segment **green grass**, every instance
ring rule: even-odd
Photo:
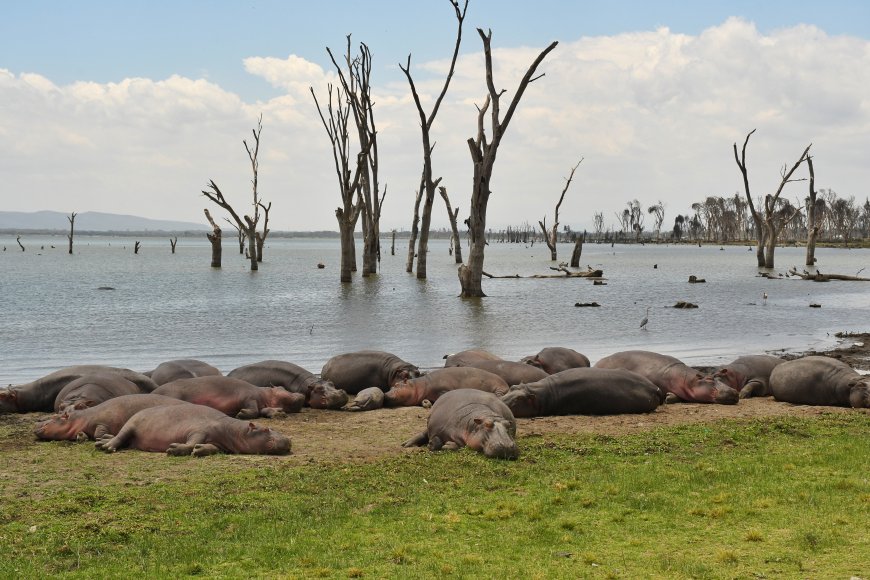
[[[197,460],[127,451],[106,457],[88,444],[41,443],[0,451],[0,578],[68,576],[91,578],[119,577],[442,578],[842,578],[870,576],[870,414],[852,413],[675,427],[615,438],[602,436],[522,437],[520,460],[513,462],[490,460],[468,451],[403,455],[370,463],[291,465],[279,458],[216,456]]]

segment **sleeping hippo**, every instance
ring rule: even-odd
[[[215,367],[202,361],[194,359],[178,359],[164,362],[158,365],[155,369],[144,374],[152,378],[157,385],[162,385],[179,379],[221,375],[221,371]]]
[[[683,401],[701,403],[736,404],[740,398],[738,392],[715,377],[707,376],[681,362],[677,358],[649,351],[634,350],[619,352],[599,360],[593,367],[605,369],[623,369],[632,371],[645,377],[660,388],[665,394],[667,402]]]
[[[508,392],[509,384],[496,374],[478,368],[461,366],[436,369],[420,377],[403,381],[393,386],[384,396],[384,405],[388,407],[409,406],[421,405],[425,399],[433,403],[447,392],[459,389],[474,389],[493,393],[500,396]]]
[[[141,394],[139,386],[115,373],[107,372],[101,372],[83,376],[67,384],[57,395],[54,406],[55,412],[92,407],[112,398],[124,395]]]
[[[550,374],[554,374],[572,368],[590,367],[590,360],[584,355],[572,349],[564,347],[546,347],[535,355],[524,357],[521,362],[541,369]]]
[[[653,412],[661,403],[664,398],[660,389],[649,380],[633,372],[620,369],[604,369],[583,367],[563,371],[546,377],[539,382],[514,386],[502,399],[517,418],[553,415],[603,415]]]
[[[503,379],[509,386],[525,383],[535,382],[548,376],[548,373],[541,369],[519,362],[503,360],[481,360],[483,361],[470,362],[461,366],[483,370],[497,375]]]
[[[228,415],[243,419],[251,419],[259,417],[274,417],[284,413],[294,413],[300,411],[304,403],[304,396],[298,393],[291,393],[280,387],[259,387],[235,378],[223,376],[205,376],[178,380],[160,386],[152,392],[163,395],[214,408]]]
[[[282,387],[288,391],[303,394],[305,398],[305,403],[312,408],[323,409],[338,409],[347,403],[348,395],[345,391],[336,388],[332,382],[320,378],[303,368],[293,363],[277,360],[267,360],[239,367],[231,371],[227,376],[243,380],[260,387]]]
[[[775,400],[797,404],[810,405],[837,406],[859,408],[870,408],[870,376],[860,374],[847,364],[836,359],[824,356],[809,356],[784,362],[773,369],[770,376],[770,388]]]
[[[418,367],[401,359],[395,355],[382,351],[365,350],[337,355],[331,358],[326,362],[321,371],[321,378],[330,381],[338,388],[343,390],[349,394],[356,394],[367,387],[378,387],[385,391],[402,380],[419,377],[421,374]]]
[[[477,349],[470,349],[447,355],[443,357],[445,361],[444,367],[461,366],[469,366],[470,363],[484,361],[499,361],[504,359],[483,349],[475,348]]]
[[[737,391],[741,399],[756,396],[770,396],[769,377],[774,368],[785,361],[778,357],[767,355],[748,355],[739,357],[727,365],[717,368],[713,376]]]
[[[13,386],[0,391],[0,412],[24,413],[37,411],[50,412],[54,410],[54,404],[58,394],[69,383],[80,378],[85,375],[106,372],[115,373],[137,385],[141,392],[150,392],[158,386],[148,377],[129,369],[111,367],[100,365],[78,365],[62,369],[31,382]]]
[[[516,459],[519,454],[515,439],[516,435],[516,422],[509,408],[494,394],[472,389],[459,389],[446,393],[437,400],[431,408],[427,423],[427,429],[413,438],[403,443],[404,447],[428,445],[430,450],[435,451],[442,449],[457,449],[466,446],[494,458]]]
[[[104,435],[95,444],[97,448],[106,452],[113,452],[126,447],[153,452],[165,452],[170,455],[179,456],[185,455],[204,456],[216,453],[261,454],[283,455],[291,452],[291,442],[288,437],[276,431],[245,421],[230,417],[210,406],[188,405],[160,406],[144,409],[132,416],[116,435]]]
[[[378,387],[370,387],[361,391],[355,395],[353,401],[342,408],[345,410],[354,412],[361,411],[368,411],[383,408],[385,397],[385,392]]]
[[[151,393],[143,394],[121,395],[92,407],[55,414],[45,420],[38,422],[34,429],[34,433],[39,439],[50,440],[73,440],[98,439],[107,434],[116,434],[131,416],[144,409],[157,406],[176,405],[191,405],[193,404],[174,398]]]

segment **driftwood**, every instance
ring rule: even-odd
[[[673,307],[673,308],[680,309],[691,309],[698,308],[698,305],[696,304],[684,301],[678,301]]]
[[[497,276],[483,271],[482,274],[487,277],[492,279],[523,278],[536,278],[540,279],[547,278],[587,278],[594,279],[603,277],[603,270],[597,269],[589,269],[585,271],[573,272],[563,266],[557,267],[550,267],[550,269],[562,272],[562,274],[538,274],[527,276],[522,276],[518,274]]]
[[[799,272],[793,267],[789,272],[790,275],[799,277],[805,280],[824,282],[832,280],[855,281],[870,281],[870,278],[838,274],[823,274],[817,270],[815,273],[810,273],[805,270],[803,272]]]
[[[578,302],[573,305],[576,307],[600,307],[600,304],[596,302],[584,303],[583,303]]]
[[[698,277],[694,275],[690,275],[688,281],[690,283],[706,283],[706,280],[703,278],[698,278]]]

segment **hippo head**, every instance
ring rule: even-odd
[[[473,421],[470,431],[466,437],[466,445],[471,448],[482,452],[486,457],[505,459],[516,459],[520,454],[515,440],[516,428],[513,422],[503,418],[476,417]]]
[[[525,385],[520,384],[510,387],[509,391],[500,398],[513,413],[514,417],[533,417],[539,414],[536,394]]]
[[[745,377],[739,374],[729,367],[725,367],[716,371],[710,378],[721,382],[734,389],[740,389],[745,381]]]
[[[411,384],[406,380],[397,383],[390,389],[384,393],[384,407],[397,407],[412,406],[416,405],[416,394]]]
[[[539,355],[531,355],[533,356],[528,356],[521,358],[520,362],[539,368],[543,369],[543,365],[538,356]]]
[[[298,393],[288,391],[282,387],[271,387],[272,395],[272,402],[270,406],[279,408],[286,413],[296,413],[300,412],[305,402],[305,396]]]
[[[711,402],[719,404],[737,404],[739,400],[739,392],[721,380],[716,376],[704,376],[699,373],[697,376],[697,388],[707,389],[710,394]]]
[[[48,418],[37,423],[34,427],[33,433],[40,439],[48,440],[63,439],[70,434],[71,427],[70,420],[70,416],[68,412],[60,412],[52,415]]]
[[[17,390],[5,389],[0,391],[0,413],[11,413],[18,412],[17,395]]]
[[[281,455],[291,454],[291,442],[290,438],[283,434],[266,427],[260,427],[253,423],[249,423],[245,431],[243,439],[243,452],[258,454]]]
[[[419,369],[419,368],[411,364],[407,364],[395,369],[390,377],[390,385],[391,387],[401,382],[420,377],[424,374]]]
[[[849,384],[850,389],[849,400],[850,406],[854,408],[870,408],[870,377],[862,376],[860,378]]]
[[[336,388],[332,381],[322,380],[310,385],[307,392],[308,405],[312,408],[321,409],[336,409],[340,408],[346,404],[348,400],[348,395],[346,391]]]

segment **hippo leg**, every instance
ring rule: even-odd
[[[263,417],[275,419],[280,418],[287,418],[287,413],[283,410],[276,407],[270,407],[264,408],[259,410],[259,415]],[[246,417],[246,419],[256,418],[254,417]],[[241,419],[243,417],[237,417]]]
[[[75,441],[78,442],[83,442],[88,440],[89,439],[86,433],[82,431],[80,431],[76,434]]]
[[[682,399],[673,393],[668,392],[665,398],[665,404],[669,404],[678,403],[682,402]]]
[[[756,396],[763,396],[763,385],[758,381],[750,381],[740,390],[739,397],[741,399],[749,398]]]
[[[430,451],[438,451],[444,446],[444,442],[442,441],[440,437],[437,436],[429,440],[428,447]]]
[[[246,420],[255,419],[260,416],[260,412],[256,406],[251,407],[247,407],[240,410],[236,415],[236,419]]]
[[[448,441],[443,444],[442,447],[443,450],[448,450],[455,451],[460,449],[462,447],[456,442],[452,441]]]
[[[222,451],[216,446],[212,444],[195,444],[193,448],[191,455],[195,457],[202,457],[219,453]]]
[[[124,436],[120,433],[114,436],[107,434],[100,438],[95,444],[96,448],[108,453],[113,453],[122,448],[127,444],[127,440],[130,435]]]
[[[429,440],[427,431],[423,431],[414,437],[406,441],[401,445],[404,447],[419,447],[427,444]]]
[[[104,435],[109,435],[108,427],[104,424],[98,424],[94,431],[94,439],[97,440],[101,439]],[[84,435],[81,432],[80,435]]]
[[[172,443],[166,450],[167,455],[174,456],[186,456],[191,455],[195,445],[191,444],[179,443]]]

